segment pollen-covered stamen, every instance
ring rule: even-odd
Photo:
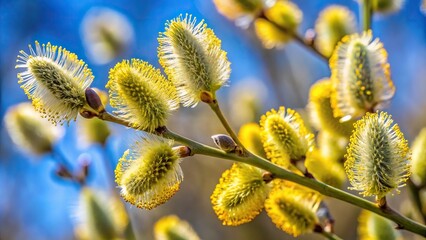
[[[77,59],[76,55],[67,51],[60,47],[52,46],[50,43],[41,45],[37,41],[35,44],[35,50],[29,45],[30,55],[21,50],[18,56],[16,68],[24,68],[26,70],[18,74],[19,81],[18,82],[27,95],[33,102],[34,107],[41,113],[49,118],[53,123],[58,123],[75,119],[79,111],[86,105],[85,90],[90,85],[93,80],[92,74],[83,61]]]
[[[350,140],[346,157],[345,170],[352,185],[352,189],[360,191],[365,196],[375,195],[379,199],[385,196],[387,193],[404,185],[410,174],[410,155],[407,142],[399,129],[398,125],[393,123],[392,117],[384,112],[369,114],[355,124],[355,130]]]
[[[208,92],[214,96],[215,92],[228,81],[230,73],[230,64],[226,57],[226,53],[221,48],[221,43],[212,30],[207,28],[206,24],[202,21],[197,24],[196,19],[186,14],[185,18],[179,17],[168,22],[164,33],[161,33],[158,39],[160,45],[158,49],[158,55],[160,60],[160,64],[164,67],[166,73],[177,88],[181,101],[184,106],[195,106],[200,100],[201,93]]]
[[[269,187],[264,179],[262,171],[260,169],[244,164],[238,163],[233,165],[230,169],[224,172],[211,197],[213,208],[219,219],[226,225],[236,226],[250,221],[261,212],[265,200],[269,191]]]
[[[157,137],[151,136],[145,138],[135,144],[131,151],[127,150],[120,160],[115,171],[116,175],[116,181],[121,190],[121,194],[124,199],[134,205],[141,208],[151,209],[165,202],[175,194],[179,190],[180,184],[183,179],[183,174],[179,164],[179,156],[177,150],[172,149],[172,142]]]

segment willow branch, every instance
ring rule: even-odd
[[[221,109],[217,100],[215,98],[214,100],[208,103],[208,104],[212,110],[216,115],[230,136],[241,149],[246,153],[247,151],[243,145],[238,138],[237,134],[235,133],[227,120],[224,115]]]
[[[277,24],[271,20],[269,19],[264,15],[259,17],[262,18],[266,20],[272,24],[278,29],[284,33],[285,33],[291,36],[296,42],[305,47],[309,50],[314,53],[322,59],[327,62],[329,61],[329,57],[328,57],[320,52],[315,46],[313,42],[314,41],[307,41],[301,36],[296,32],[285,28]]]
[[[267,160],[255,155],[251,154],[247,157],[243,157],[233,154],[228,154],[220,150],[204,145],[181,136],[168,130],[163,133],[164,137],[173,139],[186,145],[191,148],[193,154],[197,154],[226,159],[249,164],[263,169],[272,173],[274,177],[290,181],[299,184],[317,191],[326,196],[338,199],[351,204],[370,211],[389,219],[393,221],[398,225],[398,229],[403,229],[426,237],[426,226],[423,225],[403,216],[388,206],[380,208],[375,204],[364,199],[353,195],[318,181],[295,174]]]
[[[324,232],[319,233],[322,235],[326,238],[332,240],[341,240],[343,239],[336,235],[336,234],[323,231]]]
[[[388,219],[396,223],[398,229],[403,229],[420,235],[426,237],[426,226],[416,222],[398,213],[387,205],[384,207],[380,208],[375,204],[367,200],[343,191],[313,179],[304,177],[291,172],[263,158],[248,152],[248,156],[243,157],[232,153],[226,153],[223,151],[203,144],[192,140],[175,133],[164,127],[163,127],[161,132],[154,132],[154,134],[160,135],[166,138],[173,139],[176,141],[188,146],[191,150],[191,155],[197,154],[225,159],[248,164],[262,169],[272,173],[274,177],[293,182],[317,191],[322,194],[345,202],[375,213]],[[122,122],[124,126],[128,126],[128,123],[124,121],[113,121],[117,123]]]
[[[422,217],[423,223],[426,223],[426,216],[423,212],[423,206],[419,192],[420,190],[418,186],[410,179],[409,179],[407,183],[407,185],[410,191],[412,199],[415,204],[414,204],[416,207],[421,217]]]

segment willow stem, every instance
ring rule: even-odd
[[[243,151],[245,153],[247,153],[247,151],[243,145],[238,138],[238,137],[234,131],[225,117],[221,109],[217,100],[215,98],[212,102],[208,103],[208,104],[213,111],[216,115],[222,124],[223,126],[234,141]]]
[[[114,171],[114,167],[108,156],[107,149],[105,145],[102,145],[103,154],[102,159],[103,166],[106,173],[107,182],[106,183],[108,186],[108,190],[112,192],[111,193],[118,197],[119,197],[115,183],[114,178],[115,180]]]
[[[173,139],[187,145],[191,148],[193,154],[199,154],[231,160],[248,164],[255,166],[270,172],[277,178],[279,178],[299,184],[317,191],[326,196],[332,197],[357,206],[375,213],[391,220],[398,224],[398,229],[404,229],[423,236],[426,236],[426,226],[425,226],[403,216],[388,206],[380,208],[375,204],[364,199],[353,195],[318,181],[295,174],[267,160],[255,155],[251,154],[247,157],[243,157],[233,154],[228,154],[222,151],[191,140],[174,133],[168,130],[163,133],[164,137]]]
[[[132,127],[130,123],[130,122],[127,121],[123,119],[117,117],[105,111],[100,113],[97,116],[98,118],[102,120],[116,123],[130,128]]]
[[[319,51],[315,46],[313,42],[307,42],[303,37],[296,33],[292,31],[291,30],[290,34],[294,40],[300,44],[300,45],[304,46],[312,52],[314,53],[327,62],[329,61],[329,57],[326,56],[320,52]]]
[[[181,143],[190,147],[192,155],[198,154],[225,159],[248,164],[265,170],[273,174],[275,178],[278,178],[293,182],[317,191],[322,194],[348,203],[370,211],[393,221],[398,225],[398,229],[403,229],[420,235],[426,237],[426,226],[423,225],[403,216],[388,206],[380,208],[375,204],[367,200],[343,191],[313,179],[304,177],[291,172],[263,158],[248,152],[248,155],[243,157],[236,154],[228,153],[218,149],[197,142],[182,136],[171,131],[164,127],[161,133],[154,133]],[[128,126],[125,121],[115,121],[118,122],[123,122],[125,126]]]
[[[328,232],[322,231],[324,232],[318,233],[324,236],[326,238],[332,240],[343,240],[343,239],[336,235],[336,234]]]
[[[315,46],[313,42],[314,41],[306,41],[304,37],[300,36],[297,32],[290,30],[277,24],[271,20],[269,19],[264,15],[263,15],[259,17],[262,18],[266,20],[272,24],[278,29],[283,32],[290,35],[296,42],[310,50],[321,58],[327,62],[329,61],[329,57],[326,56],[319,51]]]
[[[407,183],[408,187],[410,191],[413,202],[414,202],[420,216],[422,217],[423,223],[426,223],[426,216],[423,212],[423,206],[419,192],[420,192],[420,189],[410,178]]]
[[[67,158],[60,148],[57,146],[53,148],[51,152],[53,160],[55,160],[56,164],[58,164],[58,166],[62,167],[70,174],[69,179],[70,180],[75,183],[77,183],[80,188],[85,186],[86,184],[86,179],[81,179],[73,173],[73,168],[67,159]]]
[[[371,29],[372,15],[372,0],[362,0],[360,2],[362,14],[362,22],[363,30],[366,31],[370,30]]]

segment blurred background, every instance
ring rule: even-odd
[[[207,0],[179,1],[168,0],[110,1],[1,0],[0,9],[0,82],[1,86],[0,109],[1,120],[9,107],[28,100],[17,83],[16,57],[21,49],[28,52],[28,44],[51,42],[77,54],[93,71],[95,78],[92,86],[105,90],[109,69],[122,59],[139,58],[159,67],[157,56],[158,33],[164,31],[166,21],[187,13],[204,20],[222,41],[222,47],[228,54],[232,69],[230,86],[219,91],[219,98],[224,109],[236,130],[245,122],[258,121],[260,114],[282,105],[299,109],[306,107],[309,87],[313,82],[330,74],[327,63],[296,43],[290,43],[285,48],[268,50],[263,48],[251,29],[242,29],[218,13],[212,2]],[[0,239],[74,239],[75,211],[79,196],[79,187],[75,184],[61,179],[55,175],[56,163],[50,155],[34,156],[18,149],[7,134],[2,119],[0,134]],[[373,35],[380,38],[388,52],[392,75],[397,91],[393,100],[387,111],[391,113],[410,143],[420,129],[426,125],[426,16],[419,11],[420,0],[407,0],[401,11],[388,16],[375,16],[373,20]],[[183,161],[182,166],[185,178],[179,192],[167,203],[151,211],[142,210],[129,206],[133,227],[140,239],[152,239],[152,224],[163,215],[175,214],[191,223],[202,239],[291,239],[291,237],[277,229],[263,213],[251,223],[236,227],[223,227],[211,208],[210,196],[222,173],[232,163],[208,157],[193,157]],[[74,169],[78,169],[81,159],[90,161],[88,185],[101,190],[110,187],[111,180],[102,163],[106,158],[113,166],[138,135],[135,131],[111,124],[112,133],[104,146],[97,144],[83,144],[76,120],[65,127],[66,132],[56,145]],[[211,134],[226,133],[207,106],[200,104],[191,110],[182,108],[170,117],[170,128],[177,132],[212,146]],[[356,222],[358,210],[342,202],[332,201],[332,211],[336,219],[336,232],[345,239],[356,239]],[[319,12],[329,4],[342,4],[358,14],[358,4],[354,1],[325,1],[293,0],[303,11],[304,17],[298,33],[303,34],[314,25]],[[99,41],[100,32],[106,25],[120,36],[112,46],[104,46]],[[405,191],[391,199],[391,204],[398,207],[406,196]],[[304,239],[314,239],[315,235],[307,235]]]

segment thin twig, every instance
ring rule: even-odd
[[[409,190],[411,194],[412,199],[415,204],[414,204],[422,218],[424,224],[425,222],[426,224],[426,216],[423,212],[423,206],[419,192],[420,192],[420,189],[410,178],[407,183]]]
[[[207,103],[216,115],[230,136],[235,142],[242,150],[243,153],[247,153],[247,151],[243,145],[238,138],[237,134],[235,133],[227,120],[224,115],[221,109],[217,100],[216,99],[212,99],[214,100],[210,103]]]
[[[330,58],[320,52],[315,46],[313,43],[313,41],[305,41],[305,39],[296,32],[294,31],[289,30],[277,24],[273,21],[269,19],[264,15],[262,15],[258,17],[266,20],[272,24],[278,29],[283,32],[291,36],[295,41],[308,49],[312,52],[319,56],[322,59],[328,63],[329,59]]]

